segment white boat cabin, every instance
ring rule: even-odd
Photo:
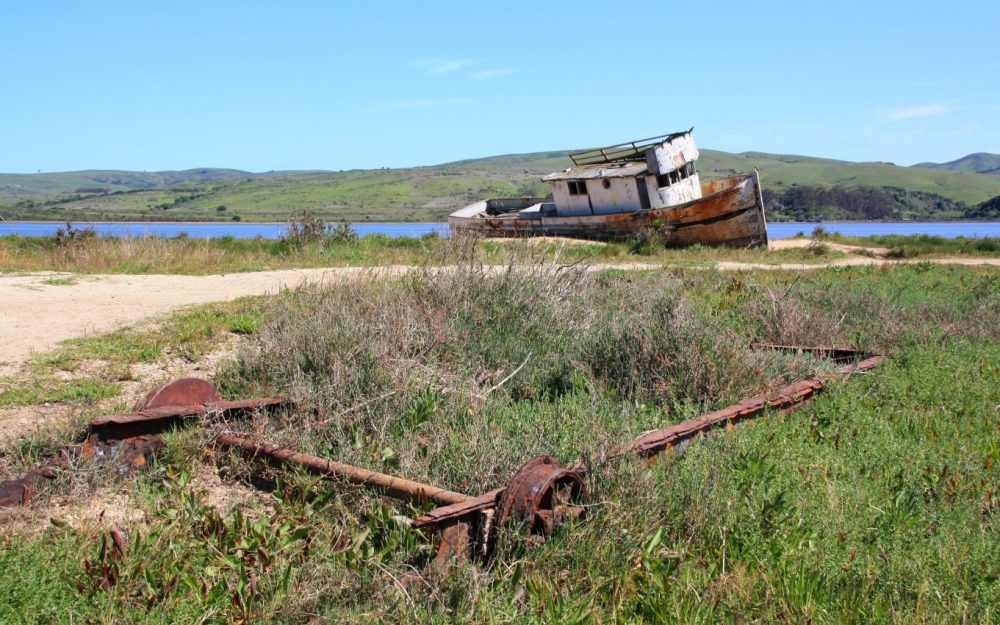
[[[652,208],[663,208],[702,198],[702,190],[695,164],[699,154],[690,130],[571,155],[574,166],[541,178],[551,185],[555,215],[563,217],[620,213]]]

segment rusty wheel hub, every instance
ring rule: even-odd
[[[523,465],[512,478],[501,496],[497,510],[498,520],[502,522],[513,520],[525,523],[529,531],[533,533],[548,535],[566,518],[582,516],[584,509],[580,504],[587,495],[586,483],[579,472],[563,466],[555,457],[546,455],[533,458]]]

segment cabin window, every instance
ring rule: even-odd
[[[570,195],[586,195],[588,194],[585,182],[583,181],[569,181],[568,183]]]
[[[694,162],[688,162],[679,169],[663,174],[657,175],[657,181],[660,188],[668,187],[694,175],[696,171]]]
[[[611,185],[611,183],[609,179],[604,179],[602,182],[603,187],[606,189],[610,189]]]

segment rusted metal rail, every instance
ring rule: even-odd
[[[460,503],[468,500],[469,496],[407,479],[365,469],[266,443],[255,442],[232,434],[224,433],[215,437],[215,443],[221,447],[237,450],[250,458],[262,458],[275,465],[289,465],[301,467],[313,474],[328,479],[375,488],[389,496],[421,503],[432,502],[443,505]]]
[[[687,441],[717,427],[756,416],[767,410],[787,411],[797,408],[809,400],[833,380],[854,373],[872,369],[884,360],[884,356],[871,356],[857,363],[843,366],[833,373],[795,382],[780,389],[773,395],[756,395],[730,406],[663,429],[648,432],[630,442],[624,449],[646,457]]]

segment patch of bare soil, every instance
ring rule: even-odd
[[[38,502],[22,507],[0,510],[0,537],[7,536],[29,537],[41,534],[52,524],[69,527],[87,533],[112,529],[125,530],[147,524],[147,514],[132,495],[132,487],[128,477],[95,488],[87,485],[83,479],[70,486],[69,492],[53,494]],[[254,514],[271,514],[274,509],[274,500],[269,494],[239,481],[222,479],[213,465],[198,462],[193,466],[189,484],[190,489],[203,494],[203,500],[206,505],[224,512],[240,507]]]
[[[118,409],[123,405],[130,409],[151,390],[166,382],[177,378],[191,376],[212,378],[220,362],[235,355],[241,338],[237,335],[228,334],[217,349],[205,354],[197,363],[176,357],[154,362],[129,364],[126,378],[118,381],[121,390],[118,396],[87,406],[64,403],[49,403],[0,409],[0,444],[17,439],[77,418],[85,411],[90,412]],[[59,371],[56,376],[67,381],[80,378],[106,374],[108,363],[101,361],[85,361],[72,371]],[[25,376],[20,371],[14,378]]]
[[[860,246],[836,243],[806,238],[792,238],[788,239],[780,239],[768,241],[768,249],[776,251],[781,250],[809,248],[812,245],[817,245],[821,244],[832,250],[840,251],[845,253],[873,257],[885,257],[889,250],[888,248],[873,246]]]
[[[8,373],[33,354],[50,350],[63,340],[111,331],[124,325],[172,311],[187,305],[231,300],[243,296],[275,293],[284,288],[293,288],[303,283],[342,279],[364,272],[363,268],[289,270],[202,276],[154,275],[97,275],[75,276],[76,283],[54,285],[45,283],[55,276],[63,277],[68,274],[42,273],[0,276],[0,376]]]
[[[0,409],[0,443],[23,438],[39,431],[50,428],[57,424],[66,422],[80,416],[83,407],[65,404],[41,404],[43,405],[20,406]]]

